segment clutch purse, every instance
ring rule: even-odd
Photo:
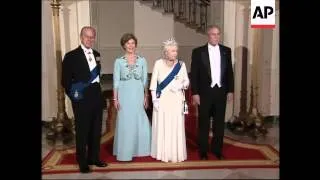
[[[183,112],[184,114],[188,114],[188,106],[186,101],[184,101]]]
[[[185,98],[185,93],[184,89],[182,89],[184,98],[183,105],[183,114],[188,114],[188,106],[187,102]]]

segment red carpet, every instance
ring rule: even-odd
[[[228,137],[224,139],[223,153],[225,157],[225,160],[217,160],[213,155],[209,154],[209,160],[205,161],[199,160],[198,156],[197,145],[192,140],[188,139],[187,144],[188,159],[186,161],[179,163],[165,163],[154,159],[149,156],[145,157],[134,158],[132,162],[118,162],[112,154],[113,135],[109,134],[102,137],[101,152],[101,158],[109,163],[109,166],[104,168],[99,168],[93,167],[93,171],[98,172],[118,171],[147,170],[166,170],[189,169],[202,169],[225,168],[279,168],[279,154],[273,147],[266,145],[249,144],[238,142]],[[42,166],[42,170],[43,174],[62,173],[79,172],[75,159],[75,147],[61,151],[53,150],[43,159]]]
[[[209,154],[209,160],[204,161],[199,159],[197,146],[195,142],[198,128],[197,115],[197,109],[191,105],[192,101],[190,88],[186,93],[186,98],[189,105],[189,114],[185,116],[185,125],[187,137],[187,155],[188,159],[186,161],[179,163],[165,163],[154,159],[150,157],[144,157],[134,158],[132,162],[118,162],[112,154],[113,137],[113,133],[106,134],[102,137],[101,150],[101,158],[109,163],[109,166],[102,168],[93,167],[93,171],[98,172],[118,171],[151,170],[166,170],[189,169],[203,169],[226,168],[279,168],[279,154],[275,149],[268,145],[262,145],[250,144],[239,142],[228,137],[224,138],[223,154],[224,154],[226,160],[217,160],[213,155]],[[79,172],[75,157],[75,147],[61,151],[53,150],[43,159],[42,166],[42,173],[45,174]],[[116,111],[110,106],[108,110],[108,115],[107,122],[111,122],[115,120],[116,115]],[[107,129],[112,130],[108,126]]]

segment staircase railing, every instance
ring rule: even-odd
[[[178,21],[185,24],[185,25],[189,27],[197,30],[197,32],[203,33],[205,32],[208,25],[208,9],[210,6],[210,0],[141,0],[144,1],[152,1],[152,7],[155,8],[162,8],[164,11],[164,13],[173,13],[176,21]]]

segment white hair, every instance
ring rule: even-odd
[[[173,46],[178,47],[178,44],[172,36],[171,38],[170,38],[167,40],[163,42],[163,52],[165,52],[169,46]]]

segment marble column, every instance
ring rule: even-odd
[[[247,72],[247,97],[246,95],[247,100],[246,103],[247,111],[249,111],[251,98],[250,96],[251,92],[252,78],[252,71],[253,57],[252,59],[253,53],[252,54],[254,45],[253,43],[254,39],[253,37],[254,33],[254,29],[250,27],[248,27],[248,55]],[[250,19],[249,20],[250,22]]]
[[[261,96],[260,90],[261,86],[261,76],[260,76],[262,68],[264,68],[261,66],[262,58],[261,54],[262,50],[261,47],[262,31],[264,30],[258,29],[254,29],[253,32],[253,39],[252,58],[251,75],[251,79],[253,90],[253,107],[259,108],[260,100],[258,105],[259,96],[260,98]]]
[[[223,30],[222,34],[223,44],[231,48],[232,52],[234,52],[235,48],[235,41],[236,31],[235,33],[236,27],[236,1],[232,0],[225,0],[224,3],[224,13],[223,26]],[[225,119],[225,121],[228,121],[233,115],[233,107],[234,101],[227,103]],[[234,65],[234,59],[235,61],[234,54],[234,53],[232,53],[232,62]]]
[[[236,26],[235,28],[236,22],[236,1],[232,0],[224,0],[224,7],[223,30],[222,34],[223,44],[229,47],[233,50],[234,50],[235,42],[235,34]],[[234,62],[234,57],[232,54],[232,58]]]
[[[270,114],[270,109],[271,91],[272,93],[271,84],[271,66],[272,60],[273,34],[273,30],[271,29],[263,29],[262,31],[261,29],[260,55],[258,63],[257,62],[258,68],[258,85],[257,83],[258,91],[258,108],[263,116],[266,116]]]
[[[51,1],[42,1],[42,59],[42,98],[42,121],[46,121],[48,122],[52,121],[52,117],[55,117],[57,113],[57,77],[56,75],[57,73],[54,48],[53,22],[52,14]]]
[[[275,16],[276,20],[276,26],[274,30],[273,31],[272,50],[271,70],[271,75],[270,90],[271,88],[270,95],[270,110],[269,115],[273,116],[277,116],[281,115],[279,113],[279,87],[280,86],[279,81],[279,34],[279,9],[277,9],[276,12]]]
[[[261,29],[257,30],[249,27],[248,31],[249,33],[248,37],[249,57],[248,70],[249,68],[248,81],[248,85],[247,87],[249,91],[251,86],[252,80],[252,69],[253,61],[256,61],[257,69],[256,84],[258,88],[257,107],[260,112],[262,116],[279,115],[279,33],[279,1],[276,1],[276,29]],[[259,31],[258,39],[253,45],[254,35],[254,31]],[[247,96],[248,100],[247,102],[247,106],[249,109],[250,99],[250,92]],[[256,55],[252,54],[256,48],[257,54],[256,59],[252,58]]]
[[[235,35],[236,33],[235,42],[235,49],[233,50],[234,56],[234,74],[235,82],[234,105],[234,111],[233,116],[246,116],[247,108],[246,104],[248,91],[247,87],[248,81],[247,79],[248,75],[248,70],[247,66],[248,62],[248,37],[249,17],[250,19],[249,12],[249,1],[238,1],[236,5],[236,28]]]

